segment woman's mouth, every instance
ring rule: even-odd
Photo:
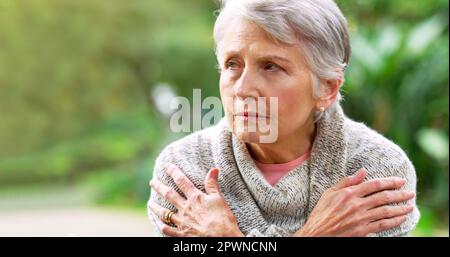
[[[268,118],[268,116],[253,112],[240,112],[236,114],[234,114],[235,119],[236,118],[246,120],[251,120],[264,119]]]

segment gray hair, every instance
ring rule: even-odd
[[[322,80],[335,80],[339,78],[344,79],[343,74],[350,58],[351,50],[347,22],[341,11],[333,0],[221,0],[222,5],[214,27],[214,38],[216,45],[216,54],[219,58],[220,48],[220,43],[224,36],[227,26],[233,18],[239,17],[255,23],[278,41],[288,44],[301,43],[307,62],[312,72],[313,90],[314,97],[319,97],[324,87]],[[338,93],[337,101],[326,110],[325,114],[336,108],[342,98],[342,94]]]

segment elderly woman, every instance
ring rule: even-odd
[[[163,235],[180,237],[187,236],[405,236],[415,227],[420,216],[415,203],[416,178],[415,169],[403,151],[395,144],[362,123],[355,122],[345,116],[339,104],[341,87],[344,79],[344,72],[350,57],[350,44],[346,20],[333,0],[229,0],[224,2],[214,28],[217,58],[221,69],[220,91],[226,117],[217,125],[192,134],[167,146],[157,159],[151,184],[153,192],[148,203],[149,215]],[[262,97],[277,97],[278,103],[276,115],[266,115],[248,110],[239,113],[234,108],[236,102]],[[270,143],[260,141],[261,132],[239,129],[238,122],[244,121],[244,128],[262,120],[277,123],[277,139]]]

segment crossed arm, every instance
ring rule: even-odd
[[[333,187],[326,190],[309,216],[306,224],[291,236],[364,236],[397,227],[405,221],[407,215],[413,211],[414,205],[391,205],[407,201],[415,197],[414,191],[397,190],[405,184],[406,180],[398,177],[381,178],[363,182],[367,172],[362,168],[356,175],[345,178]],[[173,205],[177,211],[171,218],[173,224],[169,225],[162,222],[163,217],[168,210],[150,199],[148,206],[155,216],[154,220],[158,228],[164,235],[176,237],[195,236],[216,236],[221,237],[230,236],[234,237],[245,236],[278,236],[289,235],[286,231],[273,225],[263,234],[255,228],[248,235],[244,235],[240,230],[235,217],[221,194],[218,182],[218,169],[214,168],[209,171],[205,179],[205,193],[198,189],[194,185],[177,166],[170,164],[165,171],[173,180],[185,197],[181,196],[173,189],[155,178],[149,183],[153,190]]]

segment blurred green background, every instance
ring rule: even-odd
[[[184,135],[170,133],[169,125],[168,103],[173,95],[192,97],[192,88],[202,88],[202,97],[218,96],[218,76],[213,48],[212,30],[215,17],[213,13],[219,6],[212,1],[200,0],[185,1],[179,0],[0,0],[0,211],[18,208],[43,208],[47,206],[94,205],[128,208],[144,213],[149,193],[148,182],[151,178],[154,160],[164,145]],[[343,106],[349,117],[364,122],[400,145],[409,156],[416,168],[418,179],[418,204],[423,217],[413,235],[421,236],[448,235],[449,156],[448,147],[449,102],[448,81],[449,59],[448,0],[415,1],[405,0],[339,0],[338,4],[348,19],[352,36],[353,54],[343,90],[344,98]]]

